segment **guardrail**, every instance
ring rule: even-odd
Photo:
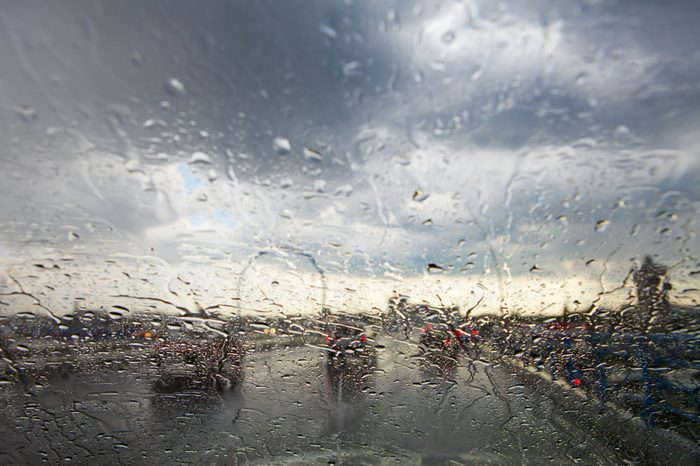
[[[682,435],[696,439],[700,432],[700,345],[696,336],[688,334],[633,334],[591,333],[569,336],[551,332],[539,335],[515,330],[505,337],[492,339],[493,346],[504,355],[516,358],[526,365],[548,374],[552,380],[565,380],[570,387],[590,392],[602,403],[611,402],[622,407],[643,419],[647,425],[672,428]]]

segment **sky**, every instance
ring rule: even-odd
[[[669,267],[675,302],[697,304],[700,245],[697,237],[700,194],[700,30],[700,7],[695,3],[565,1],[512,2],[470,1],[319,1],[164,2],[30,1],[7,5],[0,21],[0,134],[4,137],[0,157],[0,312],[69,312],[76,306],[200,312],[209,308],[228,312],[291,313],[332,309],[381,312],[392,293],[406,294],[412,302],[477,307],[477,312],[557,313],[634,302],[634,288],[628,276],[647,254]]]

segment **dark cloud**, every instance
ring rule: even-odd
[[[699,8],[692,2],[630,4],[584,1],[502,4],[494,2],[228,2],[19,2],[7,6],[1,23],[0,125],[5,142],[0,152],[5,203],[0,207],[5,257],[27,250],[15,236],[17,221],[38,236],[47,235],[59,251],[75,247],[57,224],[80,230],[91,222],[109,227],[79,236],[86,252],[152,254],[173,262],[210,256],[240,261],[270,244],[290,244],[318,255],[320,263],[338,272],[379,274],[394,267],[417,276],[428,263],[442,264],[447,275],[500,273],[527,276],[535,264],[545,275],[563,261],[609,260],[625,270],[631,260],[653,250],[664,261],[692,265],[698,200],[697,124],[700,118]],[[290,151],[275,149],[276,137],[288,141]],[[594,231],[600,220],[610,221],[607,231]],[[416,202],[415,190],[428,194]]]

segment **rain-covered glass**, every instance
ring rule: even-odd
[[[184,1],[10,0],[0,2],[0,398],[0,463],[194,464],[698,464],[700,460],[700,215],[700,5],[696,2],[612,2],[592,0],[489,1],[233,0]]]

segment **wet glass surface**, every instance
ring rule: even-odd
[[[31,1],[5,3],[0,20],[0,292],[0,396],[6,414],[0,422],[0,462],[295,464],[615,464],[622,463],[697,464],[700,415],[699,219],[700,9],[693,1],[669,4],[584,1],[491,2],[487,1],[125,1]]]

